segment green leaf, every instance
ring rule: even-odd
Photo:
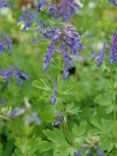
[[[49,150],[53,148],[53,144],[51,142],[45,141],[41,141],[39,145],[39,148],[40,152],[44,152]]]
[[[87,122],[83,121],[84,122],[81,122],[78,128],[78,135],[81,136],[85,134],[87,127]]]
[[[46,80],[45,82],[43,79],[40,79],[40,81],[36,80],[34,80],[32,84],[33,86],[33,87],[37,88],[41,90],[47,91],[51,91],[50,83]]]
[[[81,112],[80,108],[75,106],[74,106],[73,102],[72,104],[67,104],[65,108],[66,113],[67,113],[71,114],[76,115],[80,112]]]
[[[54,146],[56,147],[53,149],[53,156],[69,156],[69,146],[65,145],[61,143],[62,144],[58,144]]]
[[[47,137],[48,139],[54,143],[62,143],[60,142],[66,143],[66,142],[63,132],[59,129],[55,128],[53,131],[48,129],[43,131],[43,132]]]

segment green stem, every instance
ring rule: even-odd
[[[73,141],[68,127],[66,119],[65,118],[62,124],[63,129],[66,139],[70,146],[73,146]],[[63,115],[65,114],[64,109],[64,107],[62,107],[62,111]]]
[[[114,95],[114,98],[112,102],[113,108],[113,138],[115,138],[117,139],[116,136],[117,138],[116,131],[116,126],[117,116],[116,103],[116,96],[115,92],[116,94],[116,89],[114,85],[115,85],[115,81],[114,76],[115,75],[113,71],[113,66],[111,69],[111,81],[112,91]],[[114,139],[114,140],[115,140],[116,139]]]

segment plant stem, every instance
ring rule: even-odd
[[[70,146],[73,146],[73,141],[67,124],[67,119],[64,118],[64,120],[62,124],[63,129],[66,139]],[[62,111],[63,115],[65,114],[64,109],[64,107],[62,107]]]
[[[113,138],[116,138],[117,140],[116,136],[117,138],[116,131],[116,126],[117,116],[116,103],[116,94],[115,81],[114,76],[113,67],[112,65],[111,72],[111,80],[112,92],[114,96],[113,101],[112,99],[113,111]]]

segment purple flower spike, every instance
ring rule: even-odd
[[[82,149],[79,149],[75,154],[74,156],[81,156],[82,152]]]
[[[51,104],[53,104],[54,105],[56,101],[56,91],[57,83],[55,79],[54,81],[54,86],[50,99]]]
[[[64,62],[64,66],[62,76],[64,80],[68,78],[69,75],[69,71],[67,66],[67,62]]]
[[[104,152],[103,152],[98,148],[97,147],[96,151],[98,155],[99,156],[105,156]]]
[[[113,5],[117,7],[117,3],[116,0],[109,0],[109,2]]]
[[[4,45],[1,39],[0,41],[0,52],[1,54],[4,48]]]
[[[109,61],[110,59],[110,64],[115,63],[117,63],[117,35],[114,33],[112,33],[112,40],[110,50],[110,54]]]
[[[9,52],[11,49],[11,42],[12,42],[8,35],[7,35],[3,33],[1,33],[0,44],[0,52],[1,54],[4,49],[5,49]]]
[[[104,41],[102,50],[99,52],[98,53],[94,52],[91,53],[93,58],[94,59],[95,59],[97,67],[99,67],[102,63],[103,60],[106,47],[106,41]]]
[[[3,34],[3,37],[6,42],[6,47],[7,51],[10,51],[11,49],[11,42],[12,42],[8,35]]]
[[[43,61],[43,70],[45,71],[47,68],[49,64],[52,57],[53,52],[54,48],[54,45],[52,41],[48,47],[47,52],[47,53],[44,58]]]

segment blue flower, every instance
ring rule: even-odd
[[[57,0],[57,6],[58,4],[57,8],[58,7],[57,13],[57,17],[55,18],[62,17],[62,22],[66,21],[67,20],[71,17],[76,13],[78,8],[79,8],[79,5],[74,1],[76,0]]]
[[[40,13],[41,9],[42,11],[44,7],[47,11],[48,9],[49,15],[54,16],[54,15],[57,11],[56,5],[53,4],[45,1],[46,0],[41,0],[36,4],[35,9],[36,14],[38,14],[39,11]]]
[[[2,52],[4,48],[4,45],[1,39],[0,42],[0,54]]]
[[[57,83],[55,79],[54,81],[54,85],[50,99],[51,104],[53,104],[54,105],[56,101],[56,91]]]
[[[61,112],[57,112],[57,116],[55,120],[52,122],[52,126],[56,126],[60,124],[61,123],[63,119],[62,118],[62,113]]]
[[[102,63],[103,60],[106,47],[106,41],[104,41],[102,50],[101,51],[97,53],[98,52],[94,52],[90,53],[92,54],[93,59],[95,59],[97,67],[98,66],[99,67]]]
[[[26,9],[21,15],[18,19],[17,22],[19,22],[24,21],[25,25],[24,26],[22,29],[24,30],[30,27],[31,25],[32,20],[36,17],[34,16],[36,16],[34,12],[32,13],[31,11],[30,13],[28,9]]]
[[[1,33],[0,38],[0,52],[1,54],[4,49],[5,49],[9,52],[11,49],[11,42],[12,42],[8,35],[7,35],[3,33]]]
[[[112,33],[112,40],[110,50],[110,55],[109,59],[111,64],[113,63],[117,63],[117,35],[114,33]]]
[[[109,2],[113,5],[117,7],[117,3],[116,0],[109,0]]]
[[[34,10],[35,11],[32,11],[29,9],[24,10],[21,15],[17,21],[17,22],[24,21],[25,25],[24,24],[23,30],[28,28],[32,25],[31,24],[33,20],[36,24],[37,23],[42,26],[42,22],[39,18],[38,20],[38,15],[41,11],[42,12],[43,9],[41,8],[46,8],[44,9],[49,11],[49,15],[53,16],[56,11],[56,6],[53,4],[49,3],[44,0],[40,0],[40,1],[36,3]]]
[[[20,86],[22,83],[23,78],[25,80],[29,80],[29,79],[28,75],[23,72],[24,71],[18,70],[20,69],[16,66],[15,65],[15,70],[13,71],[13,75],[17,80],[17,82]]]
[[[50,62],[52,58],[53,53],[56,52],[58,48],[59,49],[58,51],[60,52],[64,60],[64,63],[63,76],[65,80],[68,76],[69,75],[68,70],[68,66],[73,67],[74,67],[74,64],[71,55],[77,57],[79,53],[79,49],[83,49],[83,45],[80,42],[80,35],[77,33],[75,28],[71,25],[67,25],[61,28],[57,27],[52,28],[44,27],[45,30],[42,29],[44,28],[40,28],[40,31],[42,34],[41,40],[42,38],[46,39],[46,38],[51,40],[49,46],[48,46],[46,55],[44,56],[43,63],[43,70],[45,71],[47,69]],[[34,40],[36,41],[40,40],[38,38]],[[57,45],[57,49],[56,48]]]
[[[13,77],[16,78],[18,84],[21,85],[22,83],[23,78],[25,80],[29,80],[29,78],[27,74],[26,74],[22,71],[15,65],[14,66],[10,66],[8,69],[4,70],[1,69],[0,71],[0,75],[4,77],[5,81],[5,82],[9,80],[9,78]]]
[[[57,118],[53,121],[52,126],[56,126],[60,124],[62,121],[63,120],[59,117]]]

